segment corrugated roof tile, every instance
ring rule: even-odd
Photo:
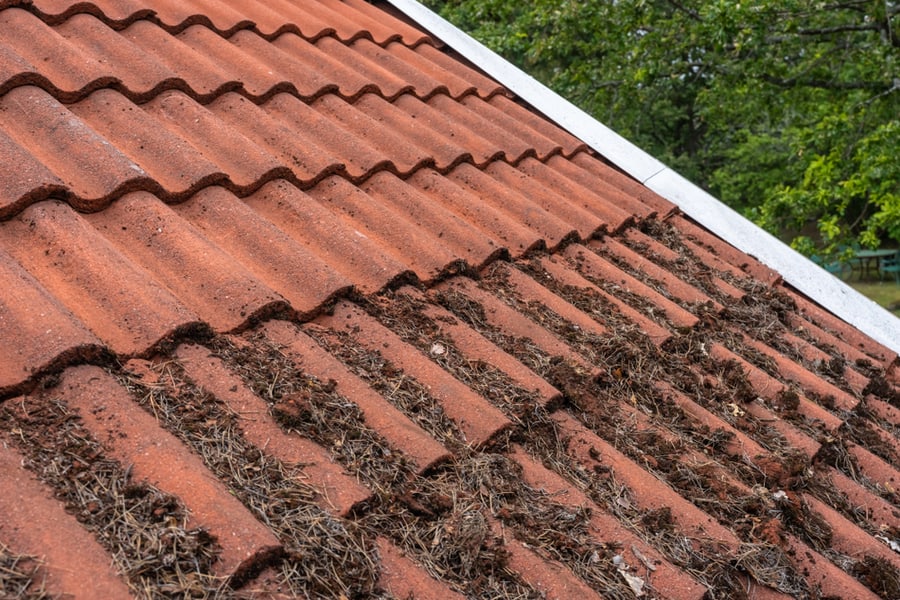
[[[561,600],[574,597],[598,599],[602,597],[580,580],[570,571],[561,565],[551,560],[547,560],[540,556],[526,544],[520,543],[502,529],[495,521],[492,528],[493,532],[503,540],[508,553],[508,567],[517,573],[543,597],[552,600]]]
[[[490,102],[502,113],[518,121],[526,126],[523,132],[531,130],[550,140],[562,150],[563,155],[568,157],[587,148],[585,144],[564,130],[555,126],[539,115],[521,106],[516,102],[505,95],[498,94],[490,98]],[[521,125],[516,129],[523,129]]]
[[[38,158],[29,151],[28,146],[22,146],[0,130],[0,158],[5,164],[16,165],[16,169],[5,169],[0,172],[0,219],[8,218],[17,213],[33,202],[45,199],[53,195],[65,198],[67,191],[65,183],[58,177]]]
[[[372,158],[367,165],[358,165],[353,174],[358,177],[363,178],[379,166],[388,167],[400,174],[407,175],[434,163],[434,159],[427,149],[418,147],[407,138],[393,130],[381,117],[378,109],[389,109],[387,103],[375,98],[366,98],[358,105],[348,103],[335,96],[327,95],[318,99],[312,106],[347,132],[347,144],[342,155],[351,156],[364,156],[364,149],[371,148]]]
[[[335,380],[337,391],[352,399],[360,407],[368,423],[406,456],[413,460],[422,472],[449,458],[451,453],[361,380],[335,358],[320,347],[308,336],[292,324],[281,321],[269,321],[262,328],[268,338],[280,345],[293,361],[324,381]]]
[[[338,177],[333,177],[323,181],[308,193],[321,204],[337,212],[354,224],[354,228],[373,240],[395,259],[406,265],[423,281],[431,281],[440,276],[448,269],[458,268],[459,258],[446,248],[430,243],[433,239],[431,231],[421,229],[396,210],[373,201],[363,190]]]
[[[674,519],[678,522],[680,532],[700,543],[710,543],[721,546],[724,551],[735,551],[740,545],[740,540],[726,527],[679,495],[670,487],[657,479],[600,437],[591,432],[569,415],[557,412],[553,417],[569,439],[568,451],[588,469],[593,465],[602,465],[611,469],[615,478],[629,488],[629,500],[648,510],[670,510]]]
[[[580,244],[574,244],[566,248],[564,255],[572,262],[577,264],[579,271],[589,278],[605,282],[629,294],[638,295],[642,300],[652,302],[677,327],[689,329],[693,327],[698,323],[699,319],[658,292],[617,267],[613,264]]]
[[[82,13],[91,14],[109,23],[118,24],[126,24],[136,19],[146,18],[154,14],[154,10],[141,0],[93,0],[85,2],[81,2],[70,0],[30,0],[26,2],[33,7],[43,19],[51,23],[63,22],[74,15]]]
[[[586,290],[600,300],[591,314],[596,315],[608,310],[605,305],[614,307],[615,311],[623,316],[656,344],[661,345],[672,337],[672,332],[666,327],[659,324],[636,308],[602,289],[584,277],[575,268],[569,268],[559,257],[546,257],[541,260],[541,267],[547,271],[551,276],[564,286],[571,286],[580,290]]]
[[[889,547],[900,530],[897,356],[779,283],[779,276],[677,213],[675,206],[628,177],[383,4],[356,0],[274,0],[270,2],[34,0],[0,7],[0,149],[10,168],[0,178],[0,366],[0,439],[26,460],[3,471],[10,452],[0,448],[0,480],[26,481],[48,461],[75,461],[59,435],[78,431],[115,478],[164,497],[185,526],[208,525],[209,538],[190,574],[192,584],[216,586],[228,575],[236,597],[323,595],[499,596],[511,593],[564,597],[630,591],[615,556],[654,598],[699,598],[706,591],[774,599],[808,591],[866,597],[879,590],[872,565],[893,577],[899,566]],[[79,499],[40,504],[41,513],[80,512],[67,526],[102,543],[87,553],[98,585],[159,586],[161,579],[107,578],[102,561],[140,551],[102,533],[114,525]],[[22,516],[11,503],[0,520],[0,540],[19,552],[47,556],[44,572],[60,574],[70,559],[35,537],[7,532]],[[24,494],[70,494],[73,481],[43,473],[43,484],[23,484]],[[298,549],[297,527],[317,527],[316,552]],[[314,582],[296,568],[298,555],[320,574]],[[776,562],[769,571],[743,568],[759,557]],[[223,436],[243,455],[221,455]],[[290,501],[289,520],[275,506]],[[560,518],[567,526],[543,535]]]
[[[100,90],[68,108],[74,115],[113,144],[146,173],[156,185],[146,186],[159,189],[172,196],[185,197],[203,187],[225,181],[228,177],[215,164],[208,160],[193,146],[181,137],[169,130],[155,118],[117,92],[110,90]]]
[[[308,440],[284,431],[275,421],[265,401],[252,392],[237,375],[229,371],[219,358],[212,355],[208,349],[198,345],[186,344],[178,347],[175,355],[183,366],[187,375],[202,389],[210,392],[227,406],[237,416],[244,437],[257,448],[287,464],[302,465],[308,484],[318,491],[320,503],[342,515],[348,514],[354,506],[368,499],[373,494],[331,460],[327,450]]]
[[[232,576],[255,568],[258,561],[265,561],[267,556],[280,551],[281,545],[272,532],[256,519],[232,496],[224,485],[208,473],[201,460],[169,433],[162,429],[154,418],[133,402],[126,390],[111,376],[98,367],[83,366],[68,370],[63,376],[59,392],[60,396],[80,417],[85,426],[95,437],[108,443],[108,452],[121,463],[129,466],[136,481],[145,480],[165,491],[179,497],[189,508],[191,522],[209,529],[219,540],[222,550],[215,567],[218,574]]]
[[[514,256],[520,256],[542,245],[542,241],[537,232],[524,225],[500,207],[486,201],[469,189],[455,183],[449,178],[431,169],[421,169],[405,181],[431,201],[438,203],[467,222],[469,227],[476,227],[486,236],[497,239]],[[470,170],[471,166],[461,165],[454,172]]]
[[[179,36],[174,36],[150,21],[138,20],[122,31],[120,35],[165,66],[177,76],[177,80],[169,82],[173,89],[179,89],[194,96],[199,100],[208,102],[220,94],[242,88],[242,81],[229,76],[230,67],[215,61],[205,53],[196,50]]]
[[[688,304],[708,304],[717,312],[723,307],[710,298],[707,294],[674,275],[669,271],[623,244],[610,235],[598,240],[592,240],[587,244],[588,248],[599,250],[622,264],[626,264],[632,270],[640,273],[645,277],[662,284],[668,294]]]
[[[423,384],[441,404],[444,410],[461,430],[467,443],[477,447],[487,444],[511,424],[501,412],[460,382],[452,377],[402,341],[394,334],[348,303],[340,302],[336,307],[333,315],[320,318],[315,322],[338,331],[347,331],[364,346],[379,352],[400,369]]]
[[[77,207],[88,210],[97,210],[113,197],[134,189],[152,184],[147,174],[122,152],[43,90],[29,85],[11,90],[0,99],[0,127],[22,147],[26,148],[68,187]]]
[[[513,337],[529,341],[551,356],[561,356],[583,366],[587,369],[591,368],[561,340],[487,291],[480,288],[467,278],[457,277],[438,284],[433,292],[438,295],[450,293],[459,293],[475,303],[483,309],[485,318],[488,324]]]
[[[236,7],[229,4],[224,5],[214,0],[154,0],[152,6],[154,17],[160,20],[163,25],[171,29],[181,29],[199,23],[213,28],[228,37],[239,30],[252,27],[253,23],[252,17],[243,14]],[[254,4],[243,4],[246,9]]]
[[[452,341],[465,355],[468,361],[478,361],[498,369],[525,390],[531,392],[536,392],[544,405],[549,407],[561,399],[561,393],[550,384],[503,350],[466,325],[462,323],[446,310],[428,302],[424,295],[411,286],[404,286],[397,292],[425,304],[421,314],[438,324],[439,332],[447,335]]]
[[[831,528],[832,534],[831,541],[835,549],[856,560],[860,560],[870,557],[876,557],[888,563],[893,564],[895,568],[900,568],[900,554],[890,549],[887,544],[882,543],[855,525],[825,503],[812,496],[804,494],[802,500],[809,504],[810,508],[825,520]]]
[[[104,211],[87,216],[87,221],[121,252],[154,276],[160,284],[169,290],[205,322],[221,332],[243,327],[254,318],[286,308],[285,300],[249,271],[154,196],[141,192],[124,196]]]
[[[410,267],[394,257],[375,240],[356,229],[350,219],[345,220],[327,208],[327,196],[322,204],[284,180],[275,180],[243,200],[258,213],[277,225],[280,229],[298,243],[305,246],[350,280],[364,293],[373,293],[380,290],[393,281],[410,273]]]
[[[414,48],[415,52],[450,74],[468,82],[476,88],[479,97],[493,99],[508,93],[499,83],[445,52],[441,51],[429,44],[421,44]]]
[[[810,586],[826,596],[858,598],[860,600],[875,599],[880,597],[865,587],[861,583],[829,561],[829,560],[794,536],[788,535],[785,541],[788,549],[787,553],[796,561],[798,572],[802,573]]]
[[[24,457],[0,437],[0,509],[4,517],[0,526],[0,539],[18,554],[34,557],[39,563],[38,576],[46,593],[57,596],[86,597],[100,595],[110,598],[126,598],[131,597],[127,586],[117,575],[110,562],[108,554],[71,514],[66,513],[63,505],[52,497],[52,492],[23,467]]]
[[[252,191],[264,180],[279,177],[291,176],[292,171],[274,157],[245,136],[238,129],[228,126],[214,111],[218,105],[202,106],[181,92],[169,91],[140,107],[158,120],[160,124],[187,141],[196,148],[210,161],[218,166],[221,171],[228,174],[230,182],[238,188]],[[227,94],[218,100],[218,104],[225,104],[233,98],[233,94]]]
[[[58,94],[74,94],[95,80],[104,76],[102,67],[37,18],[24,10],[14,8],[0,12],[0,46],[3,60],[0,78],[4,92],[20,85],[46,85]],[[39,69],[34,63],[40,64],[43,59],[51,59],[43,69]]]
[[[469,188],[481,201],[496,207],[510,215],[513,219],[534,230],[543,240],[548,247],[555,248],[578,234],[575,227],[537,203],[522,190],[518,190],[504,185],[503,182],[478,169],[466,164],[462,164],[447,174],[447,178],[460,185]]]
[[[620,552],[627,563],[634,568],[640,568],[641,564],[650,561],[654,569],[648,573],[648,582],[662,593],[667,598],[677,599],[702,598],[707,590],[685,572],[670,563],[651,546],[626,529],[613,517],[595,506],[585,494],[526,454],[522,448],[514,447],[511,457],[523,468],[523,477],[528,484],[547,493],[558,502],[574,507],[592,507],[591,523],[597,536],[608,542],[612,541],[621,548]],[[660,581],[657,587],[656,580]]]
[[[359,39],[350,46],[354,52],[389,72],[409,86],[419,98],[426,99],[434,94],[445,93],[457,99],[465,95],[477,93],[474,85],[439,67],[416,52],[398,42],[382,47],[366,39]]]
[[[492,162],[483,171],[503,186],[516,190],[545,211],[561,219],[583,239],[588,239],[597,232],[603,229],[606,224],[598,220],[594,214],[580,206],[552,188],[546,187],[544,182],[528,173],[529,167],[543,165],[534,158],[527,158],[515,168],[503,162]]]
[[[141,354],[178,330],[197,322],[198,318],[155,280],[151,274],[132,263],[77,213],[66,205],[58,202],[44,202],[32,206],[0,229],[0,245],[56,298],[113,351],[126,356]]]
[[[0,363],[0,391],[7,393],[16,389],[35,374],[61,362],[74,361],[80,353],[85,357],[95,356],[101,345],[100,340],[50,291],[45,288],[17,261],[0,247],[0,283],[4,292],[0,302],[0,344],[5,349],[4,358]]]
[[[605,163],[600,159],[586,152],[578,152],[571,157],[572,162],[592,173],[600,179],[621,190],[629,196],[636,199],[645,205],[652,208],[660,218],[664,218],[676,212],[678,208],[672,203],[628,176]]]
[[[393,175],[383,172],[373,176],[360,186],[365,193],[380,204],[393,208],[405,218],[423,231],[437,237],[452,253],[474,267],[479,268],[493,261],[503,248],[502,242],[474,227],[453,212],[436,203],[432,202],[415,188],[407,184]]]
[[[798,312],[809,322],[824,330],[833,332],[839,340],[879,362],[888,370],[897,360],[899,355],[863,334],[859,331],[818,306],[813,302],[797,294],[791,294],[797,306]]]
[[[734,266],[745,270],[756,278],[770,285],[778,282],[781,278],[779,274],[762,264],[757,260],[741,252],[729,244],[711,234],[681,215],[673,215],[670,220],[684,235],[713,252],[717,256],[728,262]]]
[[[295,311],[305,315],[313,315],[331,298],[347,291],[353,284],[315,254],[293,240],[271,222],[263,218],[228,191],[219,187],[205,188],[188,201],[173,207],[176,212],[231,257],[287,299]]]
[[[590,222],[609,232],[616,232],[633,220],[633,215],[614,203],[608,202],[598,202],[595,190],[583,187],[557,171],[552,158],[547,164],[531,159],[520,162],[518,168],[523,172],[534,178],[546,189],[552,189],[558,194],[565,197],[568,202],[588,212],[592,215]]]
[[[423,569],[401,550],[383,538],[378,538],[377,543],[382,565],[381,576],[381,584],[387,592],[398,598],[410,597],[431,600],[447,599],[452,600],[462,600],[464,596],[426,574]]]

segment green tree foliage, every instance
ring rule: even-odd
[[[900,79],[897,69],[900,46],[900,4],[895,0],[765,0],[750,2],[719,0],[429,0],[425,2],[472,35],[655,156],[773,232],[790,240],[801,250],[826,254],[859,244],[872,247],[900,243]]]

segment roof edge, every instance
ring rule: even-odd
[[[871,338],[900,354],[900,321],[887,311],[785,244],[670,168],[606,126],[429,9],[415,0],[386,0],[392,5],[567,131],[587,144],[626,173],[676,205],[688,216],[721,238],[779,273],[786,282]]]

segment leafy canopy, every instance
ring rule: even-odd
[[[900,4],[895,0],[849,0],[845,1],[775,0],[740,2],[732,0],[426,0],[426,4],[629,139],[777,235],[783,236],[804,252],[827,254],[860,244],[871,247],[900,244],[900,114]]]

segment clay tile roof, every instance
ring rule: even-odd
[[[628,177],[382,2],[329,0],[28,0],[0,2],[0,408],[0,597],[50,597],[419,598],[900,598],[900,379],[897,355],[796,292],[773,271],[706,230],[669,202]]]

